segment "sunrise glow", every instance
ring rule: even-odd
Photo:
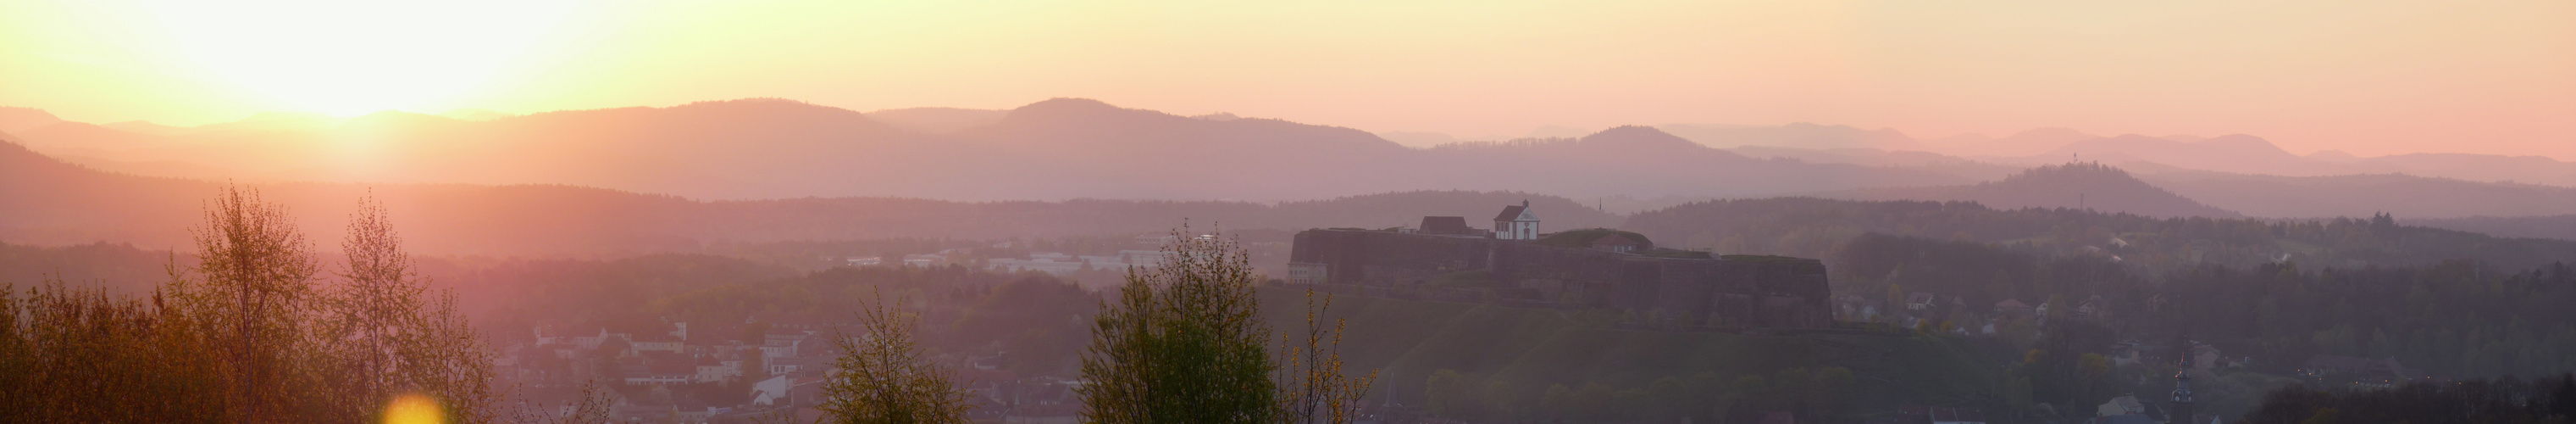
[[[2544,122],[2576,112],[2576,2],[2518,1],[2444,5],[2375,2],[1935,3],[1909,2],[1407,2],[1175,3],[1132,2],[616,1],[41,0],[0,5],[0,105],[38,107],[84,121],[203,125],[271,111],[315,111],[347,116],[390,108],[430,113],[470,107],[522,113],[774,96],[857,110],[934,106],[999,109],[1053,97],[1080,97],[1183,114],[1227,112],[1387,132],[1441,132],[1462,137],[1520,136],[1547,125],[1592,131],[1618,125],[1819,123],[1894,129],[1934,139],[1967,133],[1998,137],[2033,128],[2062,127],[2100,134],[2259,134],[2295,153],[2334,149],[2364,156],[2439,151],[2576,158],[2575,132]]]
[[[424,395],[414,394],[407,394],[397,398],[388,405],[385,415],[385,424],[438,424],[446,422],[436,400]]]
[[[562,21],[574,2],[567,0],[469,0],[430,2],[400,1],[277,0],[226,2],[158,0],[139,3],[173,40],[178,51],[228,82],[278,101],[315,111],[347,116],[382,110],[416,108],[471,89],[504,73],[534,45],[543,41]]]
[[[108,422],[810,422],[1861,423],[2576,423],[2576,163],[2576,0],[2395,1],[2381,0],[1298,0],[0,0],[0,424]]]

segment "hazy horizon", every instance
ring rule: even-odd
[[[1533,125],[1527,132],[1455,133],[1435,131],[1374,130],[1327,122],[1318,122],[1283,116],[1249,116],[1220,111],[1198,114],[1156,110],[1187,116],[1230,115],[1237,118],[1272,119],[1311,125],[1360,129],[1406,147],[1425,148],[1460,142],[1489,142],[1539,138],[1577,138],[1618,126],[1690,126],[1735,129],[1751,129],[1801,126],[1848,127],[1866,131],[1895,131],[1913,139],[1941,142],[1966,140],[1985,141],[2033,131],[2063,130],[2098,137],[2133,135],[2182,140],[2197,140],[2229,135],[2262,135],[2238,133],[2214,134],[2183,134],[2110,133],[2062,126],[2044,125],[1992,133],[1919,134],[1892,127],[1872,127],[1834,122],[1795,121],[1763,124],[1732,122],[1632,122],[1590,127],[1576,127],[1544,123]],[[787,97],[753,97],[697,100],[666,104],[646,104],[530,111],[506,111],[469,107],[437,111],[383,110],[346,114],[293,110],[256,111],[236,118],[189,124],[176,124],[147,120],[87,121],[60,116],[56,111],[37,106],[0,104],[0,108],[19,108],[55,113],[62,121],[101,125],[121,125],[127,128],[151,126],[187,129],[233,124],[266,122],[284,119],[319,119],[330,123],[326,128],[354,119],[385,113],[429,115],[473,121],[561,112],[576,112],[639,108],[670,108],[694,104],[739,101],[781,100],[860,112],[874,119],[885,120],[880,113],[931,110],[1006,113],[1015,107],[1050,99],[1102,100],[1072,96],[1054,96],[997,108],[972,108],[934,105],[865,109],[851,108]],[[2467,153],[2442,151],[2389,153],[2389,155],[2420,153]],[[2310,152],[2293,152],[2302,155],[2337,149],[2320,149]],[[1425,136],[1445,138],[1441,141],[1431,141]],[[933,132],[961,130],[962,126]],[[1711,145],[1720,149],[1735,146]],[[1773,147],[1808,147],[1781,145]],[[900,125],[912,122],[889,122]]]
[[[1695,1],[897,2],[827,0],[0,0],[0,422],[684,422],[1619,424],[2576,422],[2576,211],[2576,1],[2408,2]]]
[[[1973,133],[1997,138],[2030,128],[2063,127],[2100,135],[2257,134],[2297,153],[2334,149],[2362,156],[2430,152],[2535,155],[2576,161],[2576,127],[2550,124],[2576,111],[2576,4],[2544,1],[2447,5],[2349,3],[2082,5],[2012,2],[1965,5],[1844,3],[1429,3],[1346,5],[1057,4],[899,5],[815,2],[688,3],[496,2],[389,3],[37,1],[1,6],[0,104],[45,109],[75,121],[196,125],[234,120],[260,111],[317,111],[345,115],[390,109],[433,113],[465,108],[527,113],[775,96],[860,111],[928,106],[999,110],[1052,97],[1081,97],[1184,115],[1228,113],[1384,132],[1438,132],[1465,138],[1523,135],[1548,125],[1593,130],[1621,125],[1811,123],[1894,129],[1928,140]]]

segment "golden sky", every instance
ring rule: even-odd
[[[1007,108],[1053,97],[1083,97],[1182,114],[1224,112],[1378,131],[1442,131],[1462,136],[1520,135],[1544,124],[1593,129],[1622,124],[1702,123],[1763,125],[1802,122],[1896,128],[1921,138],[1974,132],[2000,136],[2035,127],[2067,127],[2098,134],[2256,134],[2298,153],[2332,148],[2363,155],[2427,152],[2538,154],[2576,161],[2576,2],[2561,0],[2450,2],[1681,1],[1663,2],[1361,1],[951,1],[263,0],[0,0],[0,105],[35,107],[90,123],[135,120],[188,125],[234,120],[259,111],[319,111],[347,115],[386,109],[432,112],[478,107],[512,113],[680,103],[750,97],[782,97],[859,110],[924,106]]]

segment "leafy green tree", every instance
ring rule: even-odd
[[[1617,396],[1617,391],[1607,385],[1595,382],[1588,382],[1575,389],[1570,396],[1568,416],[1581,421],[1602,421],[1611,419],[1614,412],[1614,402]]]
[[[1847,368],[1841,367],[1824,367],[1813,374],[1814,381],[1809,386],[1811,390],[1810,397],[1813,406],[1823,412],[1844,411],[1851,407],[1851,400],[1856,396],[1852,391],[1856,386],[1856,375]]]
[[[1699,404],[1693,397],[1688,385],[1682,379],[1674,377],[1665,377],[1653,381],[1642,390],[1643,398],[1642,406],[1635,411],[1647,417],[1659,419],[1670,418],[1676,420],[1691,413],[1689,406]]]
[[[1781,402],[1770,395],[1771,383],[1760,375],[1744,375],[1734,380],[1728,387],[1728,393],[1715,409],[1714,413],[1720,418],[1747,416],[1758,408],[1780,404]]]
[[[1079,388],[1086,421],[1107,424],[1182,423],[1266,423],[1276,419],[1279,396],[1270,376],[1277,369],[1265,344],[1271,333],[1259,320],[1255,284],[1259,281],[1248,264],[1248,255],[1231,240],[1190,234],[1186,225],[1173,233],[1177,240],[1165,248],[1165,260],[1151,269],[1132,269],[1116,301],[1105,301],[1094,323],[1092,342],[1082,360],[1081,373],[1092,383]]]
[[[826,422],[841,423],[958,424],[971,422],[966,416],[973,406],[967,403],[973,393],[952,383],[954,372],[930,360],[916,343],[914,335],[918,317],[888,309],[881,296],[858,312],[862,334],[839,334],[833,343],[843,353],[834,364],[839,373],[826,382],[823,388],[827,399],[819,408],[827,413]]]
[[[2017,417],[2033,408],[2034,404],[2032,397],[2032,385],[2028,377],[2014,376],[2007,381],[2004,393],[2006,402],[2010,409],[2007,413],[2013,416]]]
[[[1576,413],[1573,389],[1563,384],[1555,384],[1548,387],[1543,393],[1540,399],[1540,409],[1543,413],[1556,416],[1561,419]]]
[[[1280,422],[1290,424],[1326,423],[1333,424],[1349,424],[1359,419],[1359,406],[1376,377],[1375,370],[1356,378],[1345,373],[1338,347],[1347,322],[1336,318],[1328,328],[1320,319],[1330,308],[1332,296],[1328,293],[1318,299],[1316,292],[1310,289],[1306,293],[1308,309],[1305,317],[1304,340],[1293,340],[1290,335],[1282,334],[1278,377],[1280,405],[1277,418]]]
[[[2532,380],[2514,378],[2470,379],[2438,383],[2417,382],[2376,389],[2323,389],[2302,385],[2285,386],[2266,392],[2260,405],[2241,416],[2228,421],[2262,424],[2355,423],[2576,423],[2576,375],[2562,373]]]

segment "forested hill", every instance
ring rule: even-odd
[[[2479,216],[2458,218],[2418,219],[2401,219],[2400,222],[2412,225],[2494,234],[2515,234],[2530,237],[2570,240],[2576,240],[2576,213],[2563,215],[2516,217],[2501,217]]]
[[[2098,255],[2156,269],[2181,269],[2205,263],[2244,266],[2288,260],[2316,267],[2423,264],[2452,259],[2475,259],[2508,269],[2525,269],[2576,259],[2576,241],[2500,237],[2455,230],[2399,225],[2387,216],[2373,219],[2262,220],[2239,218],[2161,218],[2060,208],[1993,209],[1973,202],[1858,201],[1803,198],[1704,201],[1633,215],[1622,228],[1643,233],[1668,246],[1711,249],[1720,253],[1754,253],[1826,258],[1854,237],[1871,232],[1939,239],[2005,244],[2053,254]]]
[[[2191,198],[2255,216],[2292,217],[2356,216],[2384,212],[2410,218],[2446,218],[2480,216],[2544,216],[2576,213],[2576,188],[2506,182],[2486,182],[2396,174],[2379,174],[2296,177],[2195,172],[2168,172],[2145,177],[2154,184]]]
[[[1615,226],[1619,218],[1560,197],[1514,192],[1429,191],[1388,193],[1269,205],[1252,202],[1103,200],[969,202],[877,197],[816,198],[752,201],[704,201],[603,189],[551,185],[359,184],[290,183],[249,185],[271,201],[287,204],[308,235],[338,235],[361,197],[373,195],[384,202],[412,249],[421,253],[560,256],[616,256],[662,252],[699,252],[713,244],[785,241],[882,239],[902,237],[981,239],[1158,233],[1190,220],[1203,228],[1301,230],[1310,228],[1364,226],[1375,228],[1417,225],[1422,215],[1489,216],[1505,205],[1531,201],[1552,224],[1579,228]],[[202,201],[216,194],[221,183],[107,173],[64,163],[0,140],[0,200],[0,242],[62,246],[95,242],[130,243],[150,250],[189,246],[188,228],[199,223]]]
[[[2091,321],[2108,325],[2113,337],[2154,342],[2184,336],[2224,348],[2227,355],[2254,358],[2251,368],[2268,373],[2290,374],[2314,354],[2400,359],[2404,365],[2447,377],[2531,376],[2559,373],[2576,366],[2576,311],[2563,306],[2576,300],[2576,272],[2567,263],[2515,269],[2459,260],[2391,267],[2324,268],[2297,261],[2242,266],[2200,265],[2150,276],[2102,257],[2045,255],[2005,246],[1869,233],[1850,241],[1830,258],[1837,293],[1894,303],[1913,293],[1961,302],[1914,315],[1969,326],[1994,322],[2003,338],[2025,344],[2037,329],[2029,318],[2004,316],[1988,305],[2011,299],[2031,305],[2049,305],[2052,320],[2079,318],[2074,305],[2093,305]]]
[[[1966,183],[1964,178],[1920,169],[1831,163],[1811,163],[1790,159],[1758,159],[1704,146],[1650,127],[1628,126],[1607,129],[1581,138],[1520,139],[1511,141],[1454,143],[1417,151],[1419,161],[1400,163],[1401,171],[1391,174],[1401,184],[1432,187],[1488,188],[1493,187],[1573,195],[1690,196],[1729,197],[1760,196],[1911,184]]]
[[[2069,163],[2032,168],[1997,181],[1957,186],[1869,188],[1829,193],[1825,197],[1867,200],[1971,201],[1998,208],[2074,208],[2159,217],[2202,217],[2225,218],[2243,217],[2239,213],[2209,206],[2140,180],[2120,169],[2095,163]]]

